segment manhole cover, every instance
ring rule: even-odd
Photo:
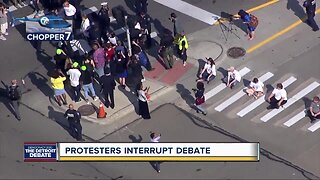
[[[244,48],[240,47],[233,47],[229,49],[228,48],[227,54],[229,57],[237,59],[235,58],[238,58],[244,56],[246,54],[246,50]]]
[[[83,116],[88,116],[94,114],[96,112],[93,106],[91,105],[83,105],[79,107],[78,110],[81,114]]]

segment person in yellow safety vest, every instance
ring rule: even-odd
[[[179,37],[178,44],[178,53],[180,57],[179,58],[183,60],[183,66],[186,66],[187,56],[188,42],[186,36],[187,35],[182,35]]]

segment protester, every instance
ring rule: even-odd
[[[200,76],[199,74],[199,79],[196,81],[207,81],[207,84],[216,77],[216,69],[215,64],[213,59],[211,58],[206,57],[207,62],[206,63],[204,66],[204,67],[201,71]]]
[[[64,74],[61,70],[55,70],[54,72],[53,70],[50,80],[52,84],[52,87],[54,91],[54,95],[55,99],[59,106],[63,105],[61,104],[67,105],[66,90],[65,92],[64,86],[64,82],[66,79],[65,75]]]
[[[310,119],[311,119],[311,123],[313,123],[318,119],[320,119],[320,103],[319,105],[320,100],[318,96],[314,96],[312,101],[307,114]]]
[[[80,31],[86,38],[89,38],[89,34],[90,22],[89,18],[87,17],[88,16],[83,14],[82,17],[82,19]]]
[[[95,71],[98,75],[100,78],[103,74],[104,76],[105,61],[106,63],[105,53],[104,49],[100,47],[101,46],[97,43],[95,43],[92,45],[93,51],[94,49],[93,57],[95,64]]]
[[[18,84],[17,80],[12,80],[11,82],[11,86],[9,86],[8,91],[8,96],[11,101],[11,104],[13,108],[15,113],[15,116],[20,122],[21,118],[20,112],[19,108],[22,95],[22,92],[20,86]],[[22,80],[22,84],[24,85],[25,84],[24,80]]]
[[[0,1],[0,39],[2,40],[6,40],[6,36],[5,38],[4,35],[8,35],[7,28],[8,30],[8,23],[7,10],[6,6],[2,3]]]
[[[151,119],[151,118],[148,106],[148,102],[147,102],[148,100],[146,96],[146,92],[144,92],[148,89],[144,89],[143,85],[144,84],[140,82],[139,84],[138,82],[137,88],[137,92],[139,104],[139,115],[144,119]]]
[[[319,29],[319,28],[315,20],[314,20],[316,8],[316,0],[308,0],[304,1],[303,6],[306,8],[307,20],[308,25],[310,25],[310,28],[311,26],[313,31],[318,31]]]
[[[65,12],[65,16],[67,20],[73,20],[75,17],[76,12],[77,12],[75,7],[71,4],[70,5],[69,1],[65,1],[63,4],[64,12]]]
[[[138,61],[137,58],[139,58],[135,55],[134,55],[130,57],[130,61],[128,66],[131,71],[131,73],[129,75],[130,81],[131,79],[130,83],[131,83],[133,87],[136,87],[137,84],[144,81],[144,79],[141,66]]]
[[[244,23],[247,25],[247,33],[249,38],[248,39],[248,40],[252,40],[255,36],[255,30],[258,24],[258,19],[253,15],[248,13],[242,9],[238,12],[238,14],[243,22]]]
[[[86,65],[82,65],[81,68],[81,75],[80,80],[83,90],[84,90],[84,94],[85,100],[87,103],[88,104],[90,104],[88,97],[90,92],[94,101],[97,101],[99,99],[96,95],[95,88],[94,90],[93,83],[93,78],[94,74],[93,73],[88,67],[88,70]]]
[[[204,90],[205,92],[204,83],[200,81],[198,82],[197,83],[197,88],[195,89],[193,89],[195,94],[195,104],[194,104],[196,108],[196,112],[198,113],[200,112],[204,115],[208,114],[207,113],[206,109],[202,106],[205,101]]]
[[[63,73],[66,73],[66,71],[65,67],[66,61],[68,57],[64,51],[60,48],[57,48],[56,51],[56,55],[53,57],[55,61],[56,67],[55,65],[56,69],[60,69]]]
[[[82,127],[80,122],[81,116],[80,112],[74,109],[74,108],[73,104],[69,104],[69,109],[65,112],[64,117],[68,119],[69,124],[70,134],[78,141],[84,141],[84,139],[82,137]]]
[[[260,80],[257,79],[259,78],[254,78],[253,81],[250,82],[249,86],[246,90],[246,92],[248,96],[252,96],[256,99],[261,96],[264,95],[263,89],[264,85]]]
[[[79,69],[79,63],[75,62],[72,64],[72,68],[67,71],[67,75],[69,75],[70,82],[73,92],[73,96],[72,98],[76,103],[81,102],[80,93],[81,88],[80,85],[80,81],[81,73]]]
[[[114,60],[115,54],[115,49],[110,42],[107,42],[106,45],[105,49],[106,61],[108,64],[112,61]]]
[[[120,84],[123,89],[125,89],[126,85],[126,78],[128,77],[127,66],[128,62],[126,57],[125,56],[125,55],[120,52],[119,51],[116,55],[115,65],[115,69],[116,75],[119,79]]]
[[[101,86],[102,86],[103,96],[104,94],[105,105],[108,109],[109,105],[112,109],[115,107],[114,92],[114,91],[116,84],[114,78],[109,68],[106,68],[106,74],[105,74],[102,76],[101,76],[99,81]]]
[[[285,89],[284,89],[282,84],[280,83],[278,83],[275,88],[270,95],[267,100],[270,104],[270,106],[266,109],[277,109],[281,106],[283,106],[286,102],[287,104],[287,93]]]
[[[235,68],[231,66],[228,70],[228,72],[227,76],[222,80],[226,83],[227,87],[231,88],[231,89],[237,85],[241,80],[241,76],[239,72],[240,71],[235,70]]]

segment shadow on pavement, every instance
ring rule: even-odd
[[[125,88],[124,90],[121,86],[118,86],[119,91],[120,91],[127,97],[130,102],[134,107],[134,109],[137,115],[139,111],[138,110],[137,96],[131,92],[135,92],[135,88],[133,89],[128,87],[126,87],[130,89],[128,92]],[[117,104],[116,102],[114,103]],[[116,99],[114,100],[116,101]]]
[[[53,120],[69,133],[71,137],[72,136],[74,138],[69,128],[69,124],[67,120],[64,116],[64,113],[53,110],[55,109],[51,106],[48,106],[48,115],[49,119],[52,119]]]
[[[297,17],[300,18],[301,21],[305,15],[306,15],[303,7],[301,6],[299,1],[297,0],[287,0],[287,8],[288,10],[292,10]]]
[[[48,84],[47,86],[48,79],[43,75],[38,72],[32,72],[28,74],[29,77],[31,81],[31,83],[35,85],[44,95],[49,97],[50,96],[53,94],[51,87]]]
[[[140,138],[137,138],[133,135],[129,135],[129,137],[128,137],[132,142],[133,143],[138,143],[142,142],[143,139],[141,135],[139,133],[138,137]]]
[[[180,95],[181,97],[186,103],[187,104],[192,108],[193,108],[193,105],[194,101],[195,101],[193,96],[192,96],[190,91],[183,86],[185,85],[179,84],[176,85],[176,90]]]

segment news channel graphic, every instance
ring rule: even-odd
[[[30,41],[68,41],[73,39],[72,28],[72,20],[66,20],[63,18],[58,16],[46,15],[48,16],[44,16],[36,18],[15,18],[21,21],[25,21],[26,23],[26,39]]]
[[[58,143],[58,155],[57,160],[60,161],[199,161],[235,161],[254,162],[259,161],[259,143],[197,143],[191,142],[193,143]]]
[[[24,145],[24,161],[27,162],[56,162],[57,160],[57,147],[56,143],[52,142],[25,142]]]

